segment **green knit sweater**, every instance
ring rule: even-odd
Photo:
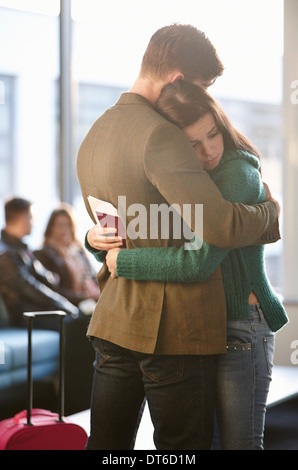
[[[265,271],[264,246],[252,246],[231,250],[215,247],[204,242],[199,250],[188,251],[183,248],[171,247],[124,249],[119,252],[117,259],[117,276],[129,279],[146,281],[151,280],[167,282],[201,282],[207,280],[217,266],[221,266],[227,305],[228,320],[242,319],[247,318],[249,313],[248,298],[250,293],[254,292],[258,299],[268,324],[272,331],[277,331],[288,321],[286,313],[280,301],[273,290]],[[218,166],[208,173],[226,200],[250,205],[263,202],[265,198],[265,190],[261,179],[259,159],[246,151],[235,150],[226,152]],[[104,258],[106,252],[95,252],[86,242],[86,246],[101,262]]]

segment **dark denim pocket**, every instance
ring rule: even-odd
[[[100,368],[107,360],[111,358],[111,355],[107,353],[106,352],[104,348],[104,343],[102,339],[97,338],[93,338],[92,341],[96,356],[95,355],[94,367],[96,368]]]
[[[184,361],[183,357],[179,356],[166,356],[152,355],[142,359],[140,366],[143,373],[144,374],[153,381],[160,384],[163,383],[176,381],[183,376],[184,366]]]

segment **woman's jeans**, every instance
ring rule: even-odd
[[[223,450],[244,450],[263,449],[263,438],[267,397],[271,380],[271,373],[273,364],[274,344],[274,335],[269,328],[259,305],[250,306],[250,318],[241,320],[229,321],[227,333],[228,337],[227,346],[227,354],[217,358],[217,379],[216,402],[216,412],[221,448]]]
[[[198,449],[210,449],[212,442],[214,415],[215,383],[215,356],[164,356],[138,353],[123,348],[104,340],[93,338],[93,345],[96,352],[96,356],[91,408],[91,432],[86,449],[91,450],[128,450],[133,448],[134,439],[138,425],[138,418],[145,395],[147,400],[154,428],[154,441],[157,449],[175,450]]]

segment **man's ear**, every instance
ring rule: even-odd
[[[180,80],[184,79],[184,74],[178,71],[174,72],[172,72],[169,77],[169,83],[172,83],[178,80]]]

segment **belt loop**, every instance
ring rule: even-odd
[[[260,323],[264,323],[264,316],[262,310],[260,306],[260,304],[256,304],[256,306],[258,313],[260,321]]]

